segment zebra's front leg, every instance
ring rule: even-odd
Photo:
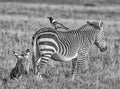
[[[72,59],[72,72],[71,70],[72,74],[73,75],[76,68],[77,58],[73,58],[75,59]]]
[[[80,52],[82,53],[79,53],[77,61],[77,74],[79,78],[83,78],[81,77],[86,74],[87,70],[86,66],[87,68],[85,61],[86,57],[86,53],[84,52]]]
[[[76,79],[75,78],[75,72],[74,74],[75,71],[77,62],[77,58],[73,58],[75,59],[72,59],[72,71],[71,72],[72,76],[72,80]]]

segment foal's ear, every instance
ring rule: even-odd
[[[104,25],[103,21],[100,20],[99,23],[99,28],[102,29],[103,29],[103,25]]]
[[[30,50],[28,48],[25,53],[25,57],[27,57],[28,58],[30,54]]]
[[[28,55],[30,54],[30,50],[28,48],[26,51],[27,56]]]
[[[16,57],[18,59],[22,58],[23,57],[16,52],[14,50],[13,53]]]

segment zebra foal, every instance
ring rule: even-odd
[[[10,75],[10,79],[12,79],[17,80],[23,78],[21,77],[29,73],[29,63],[30,65],[29,60],[30,51],[28,48],[25,53],[21,54],[21,55],[14,51],[13,52],[13,53],[17,59],[17,62],[14,68],[11,70]]]

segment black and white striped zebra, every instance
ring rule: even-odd
[[[92,45],[96,45],[100,50],[101,52],[105,52],[103,51],[107,50],[107,47],[105,39],[103,27],[103,23],[102,21],[98,22],[93,22],[87,21],[87,23],[81,27],[75,30],[64,31],[64,32],[56,30],[52,28],[47,27],[43,28],[42,28],[33,35],[32,43],[33,49],[33,54],[32,58],[35,72],[36,71],[38,71],[42,70],[49,60],[53,59],[53,60],[61,62],[75,60],[77,61],[77,72],[79,76],[82,72],[82,66],[84,65],[83,63],[85,59],[85,57],[89,49]],[[76,62],[73,61],[73,68],[72,72],[75,72],[73,71],[75,68]],[[40,70],[36,67],[39,65],[41,69]]]

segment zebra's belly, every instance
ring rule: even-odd
[[[77,57],[77,53],[74,55],[67,57],[69,56],[63,56],[57,53],[54,53],[51,58],[56,61],[61,61],[59,62],[66,61],[71,61],[72,59]]]

